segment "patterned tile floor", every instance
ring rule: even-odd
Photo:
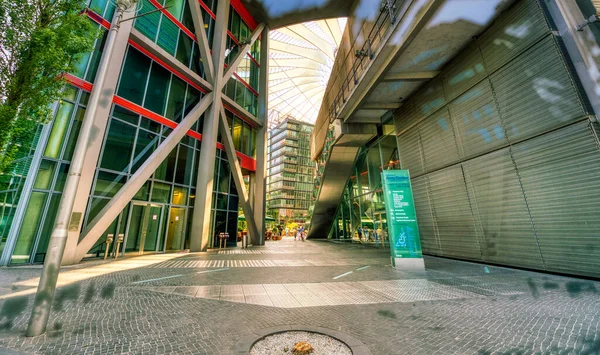
[[[398,271],[389,266],[389,255],[386,249],[320,241],[295,242],[290,238],[263,247],[140,257],[108,262],[94,261],[63,270],[47,333],[37,338],[25,338],[24,334],[40,267],[0,268],[0,354],[230,354],[237,341],[257,330],[284,325],[305,325],[327,328],[346,333],[366,344],[373,354],[600,354],[600,283],[587,280],[431,257],[425,257],[426,270],[419,272]]]

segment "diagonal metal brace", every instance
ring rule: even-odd
[[[93,246],[114,220],[134,197],[140,189],[152,175],[191,128],[193,125],[212,103],[214,95],[212,92],[205,95],[195,107],[173,131],[167,137],[133,175],[129,179],[116,194],[90,223],[82,233],[83,237],[78,244],[75,254],[75,259],[78,263]]]
[[[254,43],[258,38],[262,31],[264,27],[264,23],[260,23],[255,29],[252,34],[249,41],[242,47],[240,51],[237,55],[235,59],[230,63],[223,77],[221,83],[221,87],[220,89],[221,91],[229,79],[233,74],[246,54]]]
[[[250,204],[249,197],[244,184],[243,177],[239,161],[237,157],[230,130],[226,118],[223,105],[220,105],[220,113],[219,126],[229,164],[232,169],[231,173],[237,190],[240,197],[240,203],[245,216],[251,238],[251,240],[261,240],[259,239],[257,226],[252,208]]]

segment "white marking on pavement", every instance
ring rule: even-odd
[[[230,270],[230,268],[223,268],[219,269],[209,270],[197,272],[197,274],[213,272],[217,271],[221,271]]]
[[[173,278],[184,276],[181,274],[177,275],[175,275],[158,278],[153,279],[145,280],[134,282],[131,284],[136,284],[148,282],[161,280]]]
[[[332,278],[334,279],[338,279],[342,277],[346,276],[353,273],[353,271],[351,271],[337,276],[335,277]]]
[[[357,269],[356,270],[356,271],[363,270],[370,267],[369,266],[368,264],[367,266],[361,267]]]

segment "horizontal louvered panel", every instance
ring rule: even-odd
[[[506,148],[469,161],[463,165],[472,208],[482,234],[481,252],[484,260],[490,262],[539,269],[543,269],[539,250],[523,194],[508,148]]]
[[[441,255],[441,251],[440,249],[436,231],[432,208],[429,197],[428,190],[428,182],[426,176],[422,176],[411,179],[412,190],[419,229],[422,248],[424,253],[434,255]]]
[[[420,139],[419,132],[416,126],[398,137],[398,146],[401,165],[402,169],[409,170],[411,176],[417,176],[423,174],[424,170],[422,158]]]
[[[460,166],[455,166],[428,174],[430,190],[430,197],[433,204],[440,245],[442,249],[442,255],[446,256],[476,260],[481,260],[481,256],[478,237],[472,216],[465,185]]]
[[[448,101],[450,101],[459,96],[487,76],[480,50],[474,43],[462,52],[460,56],[445,67],[442,76],[442,80],[444,91]]]
[[[585,113],[576,90],[563,62],[556,43],[552,37],[548,37],[490,77],[499,104],[499,108],[509,141],[513,142],[534,136],[573,121],[582,117]]]
[[[587,122],[581,122],[517,145],[512,149],[536,230],[547,270],[552,271],[600,277],[600,155],[596,140]]]
[[[418,90],[416,94],[411,97],[414,105],[415,114],[420,118],[426,117],[432,114],[447,103],[444,92],[441,79],[437,76],[428,83],[421,89]]]
[[[496,107],[489,81],[485,80],[475,86],[459,97],[450,104],[449,108],[454,126],[456,130],[458,146],[463,158],[470,158],[493,150],[503,146],[507,143],[504,131]]]
[[[443,167],[459,161],[459,155],[452,124],[447,108],[438,111],[434,114],[428,117],[417,126],[420,132],[425,170],[429,172]]]
[[[394,113],[394,120],[396,133],[399,135],[404,133],[418,123],[418,116],[414,108],[413,100],[410,100],[405,103],[398,109]]]
[[[543,12],[536,0],[526,0],[524,1],[518,1],[495,21],[495,23],[482,35],[478,41],[488,73],[493,72],[508,62],[541,38],[549,33],[550,29],[547,23]]]

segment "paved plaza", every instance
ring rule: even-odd
[[[114,354],[119,353],[234,354],[240,339],[248,339],[266,329],[290,327],[318,327],[345,334],[363,343],[372,354],[600,354],[600,282],[432,257],[425,257],[426,271],[416,272],[396,271],[389,264],[389,250],[356,244],[315,241],[300,242],[287,237],[263,247],[214,251],[205,253],[149,255],[114,261],[91,261],[63,269],[47,333],[37,338],[24,337],[40,267],[13,267],[0,269],[0,354]]]

